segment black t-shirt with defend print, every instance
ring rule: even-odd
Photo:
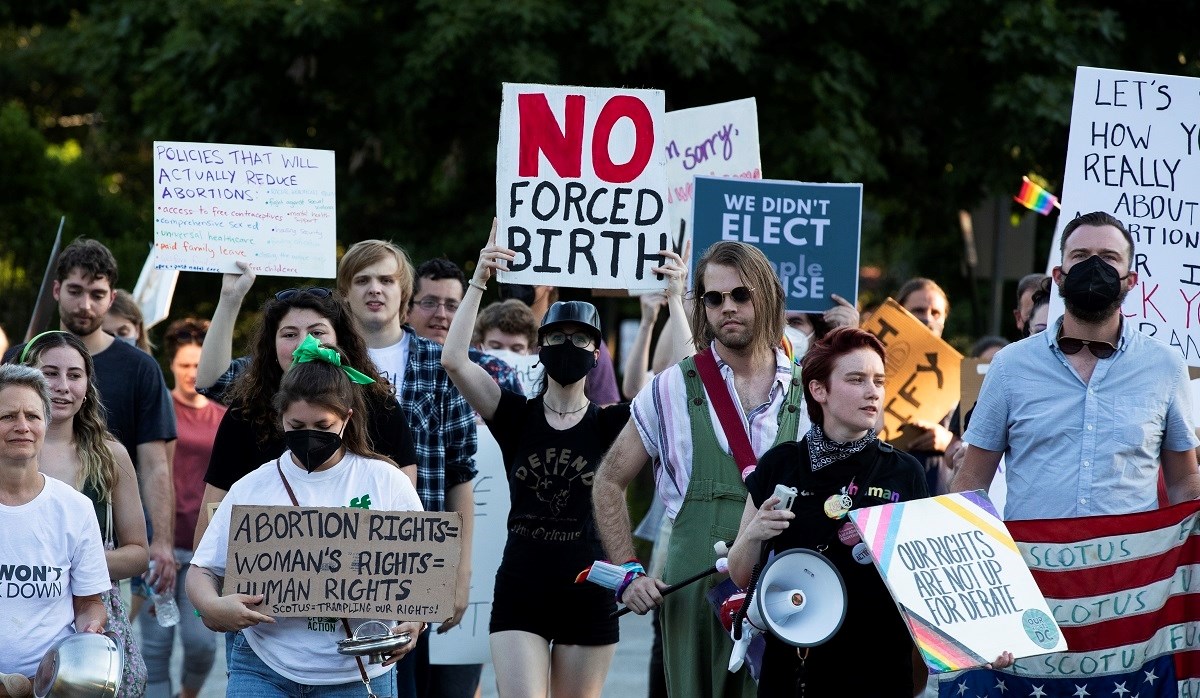
[[[556,430],[546,422],[542,397],[530,398],[503,389],[501,399],[492,419],[486,423],[502,449],[510,490],[509,533],[504,555],[505,565],[536,565],[540,571],[561,581],[574,578],[583,568],[604,556],[592,515],[592,487],[594,474],[601,459],[629,418],[629,404],[625,403],[603,408],[591,403],[577,424],[566,430]],[[552,556],[545,555],[548,547],[555,552]]]

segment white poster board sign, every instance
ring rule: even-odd
[[[1065,640],[1015,542],[982,491],[958,493],[855,510],[849,513],[932,674],[982,666],[1008,650],[1018,659],[1067,649]]]
[[[152,246],[135,285],[132,295],[143,316],[144,328],[148,330],[169,316],[171,305],[179,274],[177,270],[163,269],[155,267],[159,248]]]
[[[666,153],[660,132],[665,117],[663,91],[555,86],[504,83],[497,157],[497,191],[498,241],[518,253],[509,270],[498,273],[500,282],[602,289],[666,288],[666,280],[649,272],[664,262],[658,251],[670,248],[670,217],[667,207]]]
[[[477,664],[490,663],[489,630],[495,578],[507,537],[507,520],[510,504],[507,477],[499,444],[486,427],[480,426],[477,431],[478,443],[475,459],[478,474],[473,481],[475,516],[471,557],[471,587],[468,607],[460,624],[443,634],[432,632],[425,635],[430,645],[430,663],[435,664]]]
[[[1200,211],[1195,199],[1200,182],[1200,79],[1169,75],[1080,67],[1077,71],[1060,215],[1047,269],[1059,265],[1062,228],[1077,215],[1100,210],[1110,213],[1127,225],[1136,246],[1131,269],[1138,273],[1138,284],[1126,297],[1122,309],[1127,321],[1142,331],[1178,349],[1190,366],[1200,366]],[[1062,315],[1062,302],[1057,293],[1051,295],[1050,319]]]
[[[154,142],[154,245],[157,251],[156,268],[221,273],[240,273],[235,262],[247,262],[258,275],[334,279],[336,272],[335,172],[333,151],[261,146],[178,142]]]
[[[668,141],[666,145],[669,206],[674,250],[682,251],[683,243],[691,233],[692,207],[695,175],[700,175],[752,179],[762,179],[762,173],[756,103],[754,97],[729,102],[668,112],[665,119]],[[690,260],[684,260],[690,268]]]

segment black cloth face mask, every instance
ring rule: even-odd
[[[1074,312],[1087,320],[1106,318],[1123,301],[1122,280],[1127,277],[1121,277],[1117,270],[1096,254],[1075,265],[1065,275],[1060,291],[1066,305]]]
[[[570,342],[565,342],[561,345],[549,346],[542,346],[539,353],[539,362],[542,363],[548,376],[563,386],[569,386],[584,378],[591,369],[596,365],[597,361],[593,350],[582,349],[575,346]]]
[[[284,432],[285,445],[296,457],[304,468],[310,473],[330,459],[342,445],[342,439],[339,433],[310,429],[301,429]]]

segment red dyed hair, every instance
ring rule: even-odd
[[[884,346],[875,335],[855,327],[841,327],[833,330],[810,346],[801,363],[804,394],[810,420],[814,423],[823,425],[823,410],[809,388],[809,382],[815,380],[829,388],[829,380],[836,362],[840,357],[860,349],[869,349],[877,353],[886,366],[886,358]]]

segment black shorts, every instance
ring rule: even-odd
[[[497,572],[490,624],[490,633],[515,630],[537,634],[551,643],[590,646],[615,644],[619,638],[619,621],[608,617],[616,608],[613,592],[589,582],[577,584],[546,583],[536,578],[536,571],[532,570],[518,574],[507,573],[503,565]]]

